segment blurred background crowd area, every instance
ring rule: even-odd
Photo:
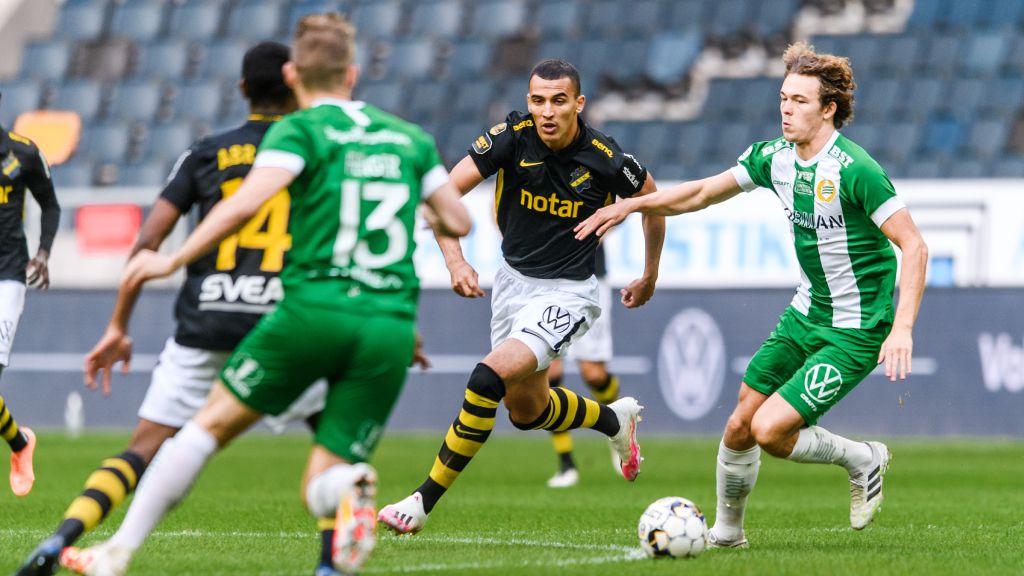
[[[613,136],[664,181],[701,176],[727,168],[750,142],[778,137],[779,56],[789,43],[805,38],[821,51],[850,56],[858,83],[855,122],[843,131],[870,151],[893,178],[1024,178],[1024,0],[88,0],[5,0],[0,3],[0,92],[0,124],[10,129],[20,122],[52,122],[54,117],[32,111],[65,111],[79,142],[53,170],[58,187],[159,186],[176,158],[195,138],[242,123],[248,111],[237,87],[242,54],[255,42],[269,38],[287,42],[296,22],[307,13],[336,11],[346,14],[359,28],[357,59],[363,73],[355,96],[424,126],[435,136],[448,165],[458,160],[474,137],[513,109],[524,109],[528,70],[542,57],[563,57],[579,67],[588,101],[586,118]]]

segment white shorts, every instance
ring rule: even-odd
[[[528,346],[537,358],[537,371],[546,369],[555,358],[562,356],[571,345],[582,337],[601,314],[598,281],[594,276],[586,280],[538,279],[526,277],[503,262],[495,275],[492,291],[491,345],[493,350],[508,338],[515,338]]]
[[[222,351],[214,351],[182,346],[169,337],[152,373],[151,383],[138,413],[139,417],[162,425],[180,428],[197,413],[204,403],[221,369],[231,353]],[[274,418],[264,418],[268,425],[276,432],[280,432],[291,420],[302,420],[323,408],[327,388],[325,380],[312,385],[284,414]]]
[[[9,358],[20,317],[24,307],[26,288],[25,284],[14,280],[1,280],[0,285],[0,366],[9,366]]]
[[[590,329],[569,348],[566,358],[573,361],[596,362],[611,362],[613,355],[612,328],[611,312],[614,305],[612,291],[605,281],[599,279],[599,301],[602,313],[594,322]]]

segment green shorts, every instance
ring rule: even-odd
[[[324,411],[319,418],[315,436],[316,442],[350,462],[365,462],[372,453],[403,386],[414,348],[414,320],[408,317],[382,314],[368,315],[307,305],[285,297],[273,311],[264,316],[228,359],[220,375],[221,380],[243,404],[264,414],[277,415],[284,411],[318,378],[327,378],[329,385]]]
[[[776,328],[750,361],[743,381],[753,389],[766,395],[778,392],[803,418],[807,425],[812,425],[833,406],[854,388],[876,367],[879,351],[891,328],[890,323],[881,324],[869,329],[854,329],[826,327],[811,322],[803,315],[790,306],[782,315]]]

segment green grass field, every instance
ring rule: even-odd
[[[736,574],[956,574],[1024,574],[1024,487],[1024,443],[1005,441],[893,441],[894,462],[886,481],[886,505],[873,525],[858,534],[848,528],[848,485],[843,471],[835,467],[795,464],[766,457],[746,515],[750,550],[711,551],[694,560],[646,560],[639,551],[634,527],[644,507],[659,496],[680,495],[696,501],[713,521],[715,439],[642,438],[646,461],[642,476],[631,486],[612,474],[605,442],[581,432],[576,439],[582,479],[576,488],[555,491],[543,485],[556,463],[548,441],[540,434],[495,435],[432,515],[424,533],[403,539],[384,533],[365,574],[510,574],[537,575],[702,574],[721,576]],[[315,530],[298,499],[298,482],[309,442],[304,436],[247,437],[215,459],[183,505],[173,512],[135,557],[131,574],[310,574],[319,548]],[[17,500],[5,487],[0,496],[0,573],[10,575],[38,540],[51,531],[86,476],[103,457],[121,451],[126,435],[90,435],[72,440],[56,434],[42,434],[37,455],[37,485],[29,497]],[[404,497],[425,475],[441,438],[437,436],[390,436],[383,442],[374,462],[381,474],[381,503]],[[84,543],[109,536],[127,507],[123,506]]]

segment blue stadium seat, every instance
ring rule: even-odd
[[[799,6],[796,0],[775,0],[771,2],[757,2],[756,13],[752,20],[753,30],[759,37],[768,37],[788,33],[793,24]]]
[[[116,37],[123,37],[141,41],[153,40],[161,34],[166,19],[165,15],[168,4],[162,0],[125,0],[115,4],[111,22],[111,34]]]
[[[57,87],[57,94],[52,108],[63,110],[73,110],[81,117],[83,123],[89,123],[99,116],[103,110],[104,99],[102,86],[99,81],[91,80],[77,80],[68,82]]]
[[[604,69],[605,75],[620,83],[625,83],[631,80],[639,78],[646,73],[647,53],[649,42],[641,39],[626,39],[628,40],[608,41],[610,53],[615,55],[613,62],[606,63]]]
[[[583,13],[586,22],[585,28],[588,37],[610,39],[619,38],[624,32],[623,22],[625,17],[625,13],[631,6],[615,0],[592,0],[587,6]],[[654,21],[648,24],[653,25]]]
[[[51,171],[54,185],[58,193],[67,188],[78,188],[91,186],[93,182],[93,165],[90,161],[81,157],[81,153],[77,152],[71,159],[63,164],[52,166]]]
[[[993,177],[1004,178],[1024,178],[1024,158],[1018,157],[1004,157],[994,163],[994,166],[990,175]]]
[[[403,98],[409,90],[397,80],[384,80],[380,81],[363,83],[356,86],[354,96],[358,99],[364,101],[392,114],[403,116]]]
[[[948,164],[948,168],[946,172],[946,177],[950,178],[971,179],[986,178],[990,176],[990,163],[977,160],[965,159],[959,159]]]
[[[669,84],[682,78],[688,71],[690,67],[702,49],[702,38],[699,32],[694,29],[687,32],[679,32],[662,34],[653,38],[648,54],[646,72],[651,79],[660,84]]]
[[[192,127],[186,123],[177,122],[168,124],[151,126],[148,133],[146,149],[148,157],[168,163],[174,162],[194,141]]]
[[[718,37],[726,37],[734,35],[740,31],[748,22],[748,11],[749,7],[744,0],[719,0],[715,4],[707,24],[711,34]]]
[[[750,126],[746,123],[733,121],[715,125],[713,129],[713,135],[709,144],[709,151],[720,159],[720,163],[729,166],[753,142]],[[712,172],[717,172],[713,167]]]
[[[110,116],[118,119],[151,122],[155,120],[161,104],[163,90],[160,84],[147,80],[124,83],[117,88],[110,107]]]
[[[928,1],[919,1],[914,3],[912,12],[908,20],[907,25],[907,30],[921,31],[926,32],[934,29],[940,14],[944,9],[945,2],[938,0],[932,0]]]
[[[815,36],[811,38],[811,42],[818,53],[827,53],[841,55],[845,55],[849,52],[847,47],[849,38],[848,36],[824,35],[820,36]]]
[[[141,43],[138,48],[137,58],[134,67],[136,77],[177,80],[185,77],[189,70],[190,53],[192,49],[186,41],[175,39],[148,43]]]
[[[898,102],[896,114],[902,118],[920,121],[928,117],[934,110],[938,109],[944,97],[945,83],[942,79],[933,77],[920,77],[909,86],[909,90],[905,92],[905,97]]]
[[[163,185],[168,175],[168,170],[166,166],[162,161],[156,160],[151,160],[136,164],[122,165],[119,170],[117,185],[122,186],[136,186],[155,187]]]
[[[559,0],[541,3],[536,18],[536,27],[540,37],[544,39],[550,39],[563,40],[577,37],[581,29],[583,15],[580,4],[575,0]]]
[[[457,110],[460,117],[471,119],[481,119],[488,117],[494,91],[492,82],[481,79],[476,82],[457,85],[453,95],[452,107]],[[486,121],[476,120],[475,124],[478,131],[482,128],[487,128]],[[467,140],[460,145],[467,146],[472,142]]]
[[[879,36],[875,39],[880,42],[880,52],[883,56],[876,66],[877,73],[888,77],[902,79],[918,75],[914,64],[921,58],[923,39],[917,35],[905,34]]]
[[[629,148],[624,148],[625,152],[634,154],[641,164],[648,167],[661,165],[669,155],[669,152],[675,141],[675,135],[670,124],[661,120],[638,123],[637,128],[637,141]]]
[[[386,77],[394,80],[415,79],[424,79],[431,76],[435,72],[436,58],[436,45],[434,40],[421,39],[395,41],[390,48],[390,53],[387,63]]]
[[[873,75],[882,62],[888,59],[892,56],[881,52],[882,44],[876,35],[860,35],[848,38],[845,52],[839,54],[847,56],[855,71],[861,75]]]
[[[221,23],[224,13],[225,0],[186,0],[182,2],[172,4],[172,12],[170,18],[169,32],[171,36],[193,40],[212,40],[221,29]]]
[[[914,122],[899,122],[886,126],[886,136],[878,143],[879,151],[877,158],[888,158],[886,165],[904,163],[916,153],[920,145],[921,131],[920,125]]]
[[[451,38],[457,36],[461,27],[463,13],[465,8],[460,0],[436,0],[427,2],[417,2],[412,9],[410,33],[414,36],[421,36]]]
[[[860,82],[855,95],[855,117],[859,120],[867,120],[873,122],[883,122],[893,115],[904,99],[906,90],[906,81],[901,78],[878,78]]]
[[[376,38],[391,38],[396,36],[402,15],[402,6],[397,0],[380,0],[374,3],[357,5],[352,11],[351,19],[357,28],[360,35],[367,39]]]
[[[667,10],[665,3],[660,0],[634,0],[628,3],[619,3],[624,7],[620,25],[625,38],[635,38],[640,37],[647,39],[661,30],[665,30],[664,23],[665,14]]]
[[[842,133],[870,153],[877,148],[877,145],[884,136],[884,130],[882,126],[878,124],[857,121],[849,126],[842,129]]]
[[[102,33],[108,4],[107,0],[70,0],[61,7],[56,28],[54,32],[54,37],[69,40],[81,40],[97,38]]]
[[[561,58],[575,64],[579,61],[578,56],[580,49],[580,42],[566,39],[556,39],[558,40],[544,39],[538,46],[536,56],[538,60],[546,58]]]
[[[1024,100],[1024,79],[1018,77],[1014,78],[1010,77],[988,82],[988,86],[985,92],[985,96],[979,104],[978,110],[979,116],[985,117],[1000,118],[1004,121],[1012,116]]]
[[[937,17],[936,23],[939,28],[946,30],[954,30],[969,31],[973,30],[981,12],[986,9],[985,5],[991,0],[957,0],[946,2]]]
[[[527,12],[525,2],[521,0],[482,0],[475,3],[471,21],[470,34],[475,37],[493,40],[509,36],[524,30]]]
[[[528,108],[527,102],[528,84],[528,79],[520,76],[511,76],[499,84],[495,92],[494,102],[491,108],[494,111],[500,111],[501,117],[497,120],[503,120],[508,113],[514,110],[526,113]]]
[[[471,121],[469,122],[460,122],[453,125],[444,139],[439,139],[439,144],[446,165],[452,166],[464,157],[465,157],[470,146],[477,137],[480,136],[487,127]]]
[[[961,54],[961,67],[965,74],[974,77],[991,77],[997,73],[1009,49],[1014,36],[1013,32],[1004,31],[973,34],[969,39],[966,49]]]
[[[642,123],[616,120],[604,123],[599,129],[606,134],[612,137],[625,152],[637,155],[636,151],[639,140],[639,129]],[[642,163],[650,161],[642,155],[638,155],[638,158]]]
[[[2,93],[2,101],[0,101],[0,125],[10,129],[19,114],[37,109],[41,102],[42,90],[39,82],[32,80],[21,80],[23,81],[4,82],[0,89]]]
[[[950,155],[959,149],[964,131],[963,126],[954,119],[949,117],[937,117],[928,122],[925,128],[923,150],[928,155],[936,153]]]
[[[953,34],[930,35],[927,46],[923,53],[924,58],[919,69],[919,74],[925,74],[935,77],[950,78],[955,70],[959,55],[964,49],[965,40],[960,36]]]
[[[689,167],[696,167],[710,144],[713,137],[710,124],[702,121],[692,121],[681,123],[672,123],[672,130],[674,137],[666,153],[666,157]]]
[[[992,160],[1003,154],[1011,126],[1009,122],[1001,119],[976,122],[971,124],[969,130],[964,151],[967,156],[984,160]]]
[[[977,22],[979,28],[988,30],[995,29],[1003,29],[1012,30],[1017,27],[1020,22],[1024,21],[1024,3],[1019,0],[989,0],[979,16]]]
[[[988,92],[991,88],[990,82],[984,80],[969,78],[962,78],[953,81],[946,91],[946,98],[944,98],[940,107],[944,113],[963,123],[969,123],[977,116],[983,100],[989,97]]]
[[[460,40],[453,43],[451,55],[448,61],[448,67],[451,77],[458,80],[469,80],[477,78],[487,73],[491,65],[494,47],[493,43],[475,40]]]
[[[217,120],[221,110],[222,98],[222,90],[220,82],[213,80],[191,82],[178,86],[179,92],[175,100],[175,119],[184,119],[211,122]]]
[[[55,40],[43,42],[34,42],[27,45],[23,57],[19,78],[28,79],[59,80],[63,78],[68,70],[70,63],[71,46],[66,42]]]
[[[126,158],[130,142],[130,124],[123,122],[110,122],[84,125],[82,139],[79,148],[79,153],[85,157],[101,163],[122,163]]]
[[[245,3],[240,3],[233,8],[228,18],[227,32],[230,36],[247,39],[253,43],[277,37],[285,14],[285,0],[247,0]]]
[[[677,0],[668,4],[665,20],[666,30],[691,30],[700,27],[709,16],[714,4],[705,0]]]
[[[204,47],[200,68],[199,77],[210,79],[239,79],[243,57],[250,46],[248,42],[236,39],[228,39],[212,43]]]
[[[1007,55],[1002,67],[1002,76],[1010,76],[1018,78],[1024,77],[1024,37],[1018,36],[1012,47]]]
[[[449,86],[445,81],[429,81],[417,82],[405,108],[408,120],[418,123],[431,122],[443,122],[447,120],[449,109],[447,105],[449,97]]]
[[[332,12],[346,13],[348,8],[347,2],[340,0],[295,0],[288,9],[286,21],[287,25],[284,31],[284,35],[290,38],[294,31],[299,20],[303,17],[309,14]]]
[[[945,176],[945,166],[948,162],[928,157],[920,157],[908,163],[907,163],[903,177],[914,179],[937,179]]]

